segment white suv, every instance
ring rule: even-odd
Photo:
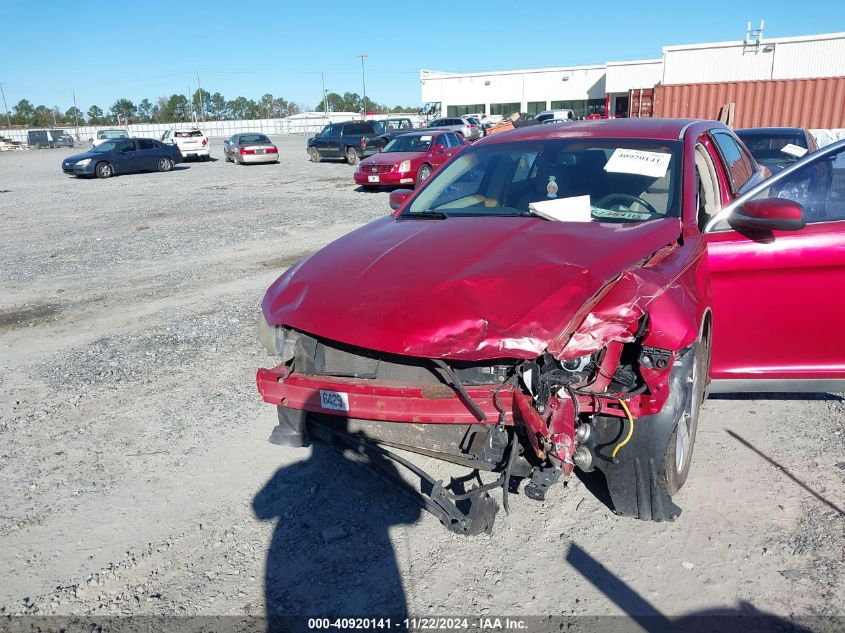
[[[104,142],[108,140],[130,138],[130,135],[128,131],[124,129],[102,129],[97,131],[94,138],[89,139],[93,147],[96,147]]]
[[[210,146],[207,138],[201,130],[197,129],[189,130],[169,130],[164,133],[161,138],[162,142],[178,146],[184,158],[194,157],[204,160],[210,160]]]

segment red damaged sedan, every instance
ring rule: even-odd
[[[257,385],[265,401],[278,407],[279,422],[270,440],[291,447],[324,440],[369,456],[372,465],[386,458],[407,467],[427,482],[421,503],[453,531],[469,535],[491,530],[498,506],[490,492],[500,487],[505,507],[513,478],[524,480],[523,494],[542,501],[549,487],[576,468],[603,472],[616,514],[660,521],[679,514],[673,498],[689,475],[700,409],[709,382],[710,391],[820,391],[845,389],[845,337],[838,335],[844,304],[837,292],[845,278],[845,141],[822,149],[769,179],[730,129],[714,121],[640,119],[529,127],[483,139],[451,159],[417,190],[392,192],[393,214],[365,225],[290,267],[268,290],[262,303],[261,340],[273,356],[272,367],[258,370]],[[391,450],[395,447],[463,465],[496,479],[467,491],[449,489]]]
[[[354,174],[355,182],[367,188],[385,186],[415,185],[424,182],[434,171],[469,144],[461,135],[453,132],[433,132],[429,129],[416,132],[404,133],[392,139],[380,152],[361,161]]]

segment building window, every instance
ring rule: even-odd
[[[485,104],[474,104],[472,105],[451,105],[447,107],[447,117],[461,117],[470,114],[477,114],[485,112]]]
[[[546,108],[546,101],[537,101],[533,102],[527,102],[527,113],[530,115],[535,115],[545,110]]]
[[[490,104],[490,115],[496,115],[507,116],[520,110],[521,103],[500,103]]]
[[[606,104],[605,99],[592,99],[588,100],[575,100],[553,101],[551,105],[551,109],[571,109],[576,118],[582,118],[590,114],[598,114],[602,116],[606,116]]]

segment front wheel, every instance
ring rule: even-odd
[[[417,184],[421,184],[431,176],[432,170],[428,164],[423,164],[420,168],[418,172],[417,179]]]
[[[166,172],[171,171],[174,165],[172,160],[168,157],[161,157],[158,162],[158,170],[161,172]]]
[[[315,147],[309,147],[308,152],[310,161],[314,163],[319,163],[321,160],[319,153]]]
[[[114,173],[113,168],[108,162],[100,162],[96,167],[95,173],[98,178],[107,178],[111,177]]]
[[[694,354],[689,368],[685,373],[685,379],[691,387],[688,393],[684,393],[684,404],[677,423],[667,445],[663,468],[664,475],[663,480],[667,494],[674,495],[686,482],[690,468],[700,412],[704,396],[707,375],[709,371],[710,345],[709,336],[704,336],[687,354]]]
[[[597,468],[603,471],[615,512],[620,515],[655,521],[671,520],[681,511],[671,499],[686,482],[689,473],[700,412],[709,370],[710,352],[710,332],[704,327],[700,339],[677,354],[669,376],[669,394],[660,413],[635,419],[629,442],[623,445],[614,458],[613,450],[630,431],[627,419],[596,416],[596,440]]]
[[[346,153],[346,159],[349,165],[353,165],[357,164],[359,160],[357,153],[353,147],[348,147]]]

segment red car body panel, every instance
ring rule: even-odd
[[[774,231],[769,241],[754,241],[734,230],[707,234],[714,308],[714,335],[711,366],[712,379],[845,379],[845,336],[824,334],[827,324],[841,322],[845,313],[845,300],[837,290],[845,274],[845,222],[829,222],[808,225],[800,231]]]

